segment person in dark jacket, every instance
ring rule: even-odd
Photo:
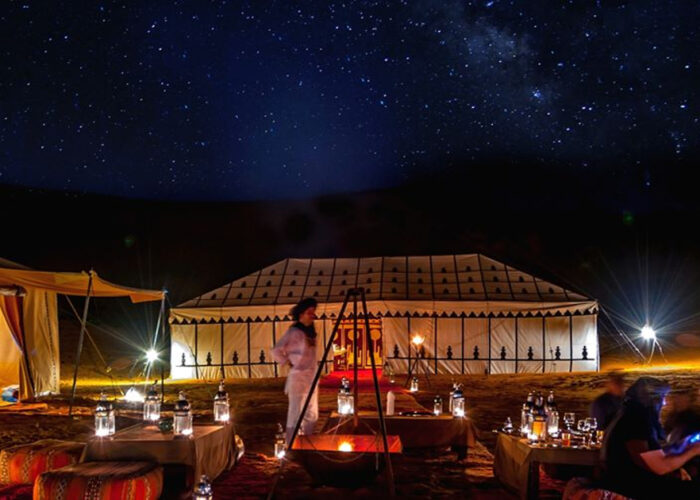
[[[593,402],[590,409],[590,415],[597,419],[597,423],[598,429],[605,430],[615,417],[622,405],[625,390],[624,379],[621,374],[612,371],[608,376],[606,384],[606,392],[597,397]]]
[[[651,377],[640,377],[626,392],[622,407],[611,424],[604,440],[602,453],[604,460],[604,488],[637,500],[666,498],[671,499],[700,498],[700,481],[682,480],[681,468],[689,461],[700,455],[700,441],[694,440],[694,436],[689,436],[682,441],[670,447],[662,448],[664,435],[659,416],[670,388],[664,381]]]

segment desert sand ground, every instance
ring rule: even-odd
[[[510,494],[500,487],[492,475],[492,454],[495,438],[491,430],[499,426],[509,416],[517,420],[520,406],[529,390],[554,391],[561,411],[573,411],[583,417],[591,400],[600,392],[605,380],[605,373],[567,373],[567,374],[432,376],[430,389],[422,379],[422,390],[415,395],[415,403],[408,394],[401,396],[404,405],[412,406],[417,403],[430,408],[434,394],[439,393],[446,399],[452,379],[464,384],[468,413],[480,430],[479,445],[470,450],[466,460],[460,462],[454,453],[447,452],[405,454],[395,462],[396,492],[400,497],[465,498],[512,498]],[[277,423],[286,421],[286,399],[283,394],[283,379],[227,380],[237,432],[245,441],[246,453],[241,463],[230,472],[221,476],[214,484],[217,499],[265,497],[279,466],[277,460],[272,458],[272,441]],[[83,440],[90,437],[92,430],[91,412],[100,390],[118,397],[131,384],[92,377],[82,379],[78,387],[77,418],[72,419],[67,416],[67,396],[70,390],[69,380],[64,380],[61,396],[44,400],[47,409],[19,414],[0,410],[0,448],[50,437]],[[385,497],[386,486],[381,477],[373,484],[361,490],[352,491],[313,486],[309,477],[300,467],[292,463],[287,465],[276,490],[278,498]],[[181,382],[166,382],[166,404],[173,404],[179,390],[185,390],[199,419],[211,418],[211,399],[216,389],[216,381]],[[700,370],[684,368],[666,369],[644,369],[625,372],[630,382],[643,373],[667,379],[676,390],[700,388]],[[329,387],[322,390],[320,399],[321,423],[336,406],[336,388]],[[543,498],[559,498],[565,482],[545,479],[541,493]],[[139,418],[138,409],[125,403],[119,403],[119,427]],[[363,409],[374,408],[373,393],[362,393],[359,406]],[[397,385],[401,385],[402,378],[397,376]]]

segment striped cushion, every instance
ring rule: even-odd
[[[83,451],[85,445],[80,443],[49,439],[39,441],[26,445],[18,445],[0,450],[0,484],[32,484],[37,476],[44,472],[57,469],[78,462]]]
[[[34,500],[71,500],[75,499],[96,500],[157,500],[161,494],[163,479],[163,472],[161,467],[154,463],[146,462],[87,462],[79,464],[70,465],[58,470],[43,473],[37,479],[34,485],[33,496]]]
[[[0,486],[0,499],[5,500],[32,500],[32,484],[13,484],[11,485],[6,485]]]

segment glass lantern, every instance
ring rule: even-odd
[[[201,475],[200,482],[196,485],[193,496],[193,500],[213,500],[213,492],[211,484],[208,477],[205,475]]]
[[[350,415],[354,414],[354,397],[350,390],[349,384],[343,384],[340,388],[338,394],[337,402],[338,406],[338,414],[343,415]]]
[[[450,415],[452,413],[453,405],[453,400],[455,391],[460,387],[458,385],[453,379],[452,384],[452,389],[450,390],[448,403]]]
[[[442,399],[440,395],[436,395],[433,401],[433,412],[435,416],[439,416],[442,415],[443,411],[443,403]]]
[[[146,424],[156,424],[160,419],[161,401],[157,389],[157,383],[156,381],[147,392],[143,407],[143,419]]]
[[[532,426],[532,413],[530,407],[527,403],[524,403],[522,407],[521,413],[521,417],[520,430],[521,434],[525,436],[529,436]]]
[[[547,420],[545,415],[540,414],[536,414],[533,419],[532,423],[531,436],[531,441],[546,441],[547,437]]]
[[[174,435],[176,436],[188,437],[192,435],[193,431],[193,418],[190,404],[185,397],[185,393],[180,391],[178,400],[175,404],[174,408],[173,427]]]
[[[558,411],[554,410],[549,412],[547,416],[547,424],[548,434],[551,436],[559,436],[559,415]]]
[[[417,377],[413,377],[410,384],[410,392],[418,392],[419,390],[419,382]]]
[[[285,432],[281,424],[278,423],[277,431],[275,435],[274,448],[274,454],[276,458],[281,459],[285,457],[287,445],[286,444],[286,437]]]
[[[214,397],[213,408],[214,422],[227,423],[230,418],[230,408],[228,395],[224,387],[224,382],[222,379],[218,387],[218,391]]]
[[[465,399],[462,390],[458,388],[455,391],[453,396],[452,413],[453,417],[461,418],[465,416]]]
[[[114,408],[111,402],[108,401],[105,393],[101,391],[100,399],[95,409],[94,417],[95,431],[95,435],[98,437],[107,437],[112,436],[115,432],[115,415]]]

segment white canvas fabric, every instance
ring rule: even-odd
[[[217,363],[221,358],[220,324],[224,325],[224,370],[227,376],[242,377],[284,376],[282,367],[260,363],[260,352],[269,349],[290,324],[289,306],[306,296],[314,296],[319,300],[317,328],[319,335],[319,362],[348,290],[357,287],[365,288],[369,315],[381,319],[384,359],[397,372],[407,372],[409,359],[415,360],[415,350],[409,348],[411,335],[416,332],[426,337],[424,347],[428,369],[438,373],[534,373],[585,370],[596,370],[598,366],[597,319],[598,305],[596,301],[479,254],[343,259],[286,259],[186,302],[169,312],[173,335],[173,363],[177,366],[184,345],[191,363],[194,355],[193,326],[206,327],[197,331],[198,364],[203,364],[207,351]],[[200,366],[196,371],[174,370],[174,379],[197,376],[220,377],[221,367]],[[326,372],[332,369],[332,351],[326,361]],[[238,354],[238,365],[231,365],[234,351]],[[347,319],[352,311],[349,307],[343,315]]]

